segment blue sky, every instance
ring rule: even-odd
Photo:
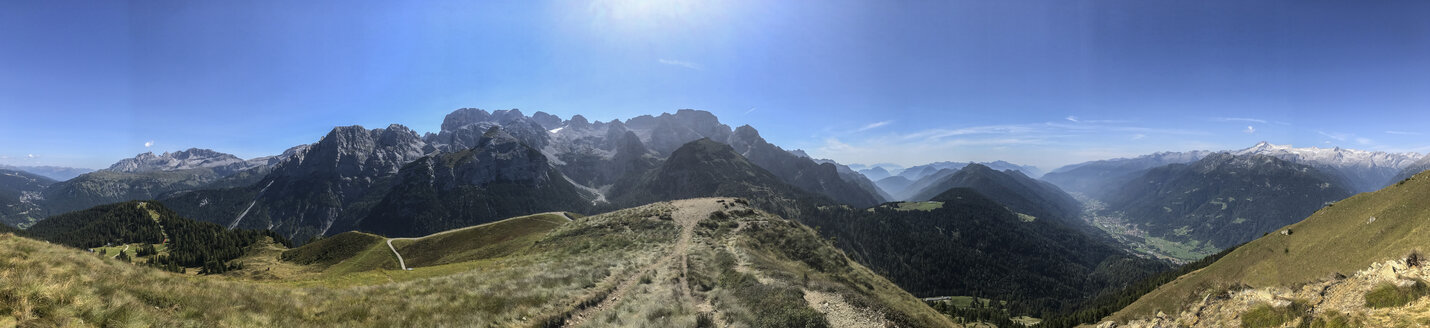
[[[1430,1],[1399,1],[667,1],[592,1],[432,2],[354,1],[0,1],[0,164],[102,167],[133,154],[202,147],[249,157],[275,154],[293,145],[315,141],[334,126],[404,124],[421,132],[436,131],[444,114],[461,107],[510,108],[605,120],[691,108],[712,111],[730,125],[752,124],[772,143],[849,163],[1006,160],[1050,169],[1068,163],[1170,150],[1245,148],[1261,140],[1282,144],[1430,153],[1425,126],[1430,114]]]

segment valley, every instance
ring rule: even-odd
[[[317,143],[291,148],[282,155],[246,161],[208,150],[138,156],[74,181],[112,174],[185,176],[195,169],[229,175],[193,175],[205,181],[165,193],[163,200],[114,203],[37,220],[18,235],[82,247],[100,258],[149,266],[198,279],[252,285],[255,299],[276,295],[350,298],[352,289],[382,289],[388,298],[407,293],[445,302],[385,310],[333,305],[321,313],[347,312],[355,316],[307,317],[313,325],[379,325],[442,312],[425,323],[477,320],[498,326],[623,326],[628,320],[646,325],[749,326],[782,325],[876,326],[1009,325],[1061,327],[1069,323],[1094,323],[1085,313],[1107,313],[1177,276],[1176,266],[1208,264],[1242,239],[1218,230],[1232,228],[1245,237],[1346,195],[1338,179],[1313,167],[1255,153],[1254,149],[1295,150],[1263,144],[1238,152],[1192,152],[1077,164],[1050,172],[1047,181],[1030,177],[1036,168],[1007,163],[944,163],[880,170],[889,175],[877,185],[850,167],[824,160],[816,161],[768,144],[749,125],[731,129],[703,111],[689,111],[605,123],[518,112],[464,109],[448,114],[444,133],[422,137],[398,124],[381,130],[339,126]],[[22,192],[55,194],[49,189],[65,183],[15,172],[12,184]],[[191,322],[248,316],[242,309],[218,309]],[[913,297],[999,300],[979,307],[944,300],[922,301]],[[774,236],[754,229],[778,222],[792,226],[775,229],[798,234]],[[680,299],[674,307],[656,305],[662,292]],[[459,295],[426,295],[450,288],[478,291]],[[463,299],[493,293],[505,294],[503,301]],[[459,316],[450,312],[473,305],[487,310]],[[266,301],[247,308],[292,306]],[[881,183],[894,178],[915,179],[906,184]],[[171,238],[169,225],[189,230]],[[15,320],[35,322],[39,315],[24,314]],[[61,209],[40,198],[42,210]],[[666,138],[691,139],[674,147]],[[132,193],[117,199],[154,197]]]
[[[96,327],[933,328],[1430,328],[1430,130],[1430,1],[1055,1],[690,1],[682,0],[376,1],[11,1],[0,1],[0,207],[0,328]]]

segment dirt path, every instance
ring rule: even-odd
[[[847,303],[841,295],[804,289],[804,298],[811,308],[826,315],[827,320],[832,327],[862,327],[877,328],[886,327],[887,322],[882,316],[866,309],[857,308]]]
[[[125,245],[125,248],[119,252],[115,254],[112,258],[117,258],[118,255],[125,253],[129,249],[129,245]]]
[[[405,266],[405,262],[402,256],[400,255],[392,244],[393,238],[387,238],[386,243],[399,261],[400,266],[403,271],[411,270]]]
[[[688,257],[689,245],[693,237],[694,229],[700,220],[707,218],[711,212],[718,211],[723,208],[716,198],[681,200],[670,202],[675,208],[672,214],[673,221],[681,227],[681,232],[674,246],[668,254],[651,264],[638,270],[637,274],[624,276],[615,289],[606,298],[596,305],[576,313],[562,326],[567,327],[577,327],[586,320],[615,307],[630,289],[638,283],[640,279],[648,274],[653,275],[657,269],[673,265],[676,258],[680,260],[681,270],[679,278],[681,298],[694,304],[686,277],[688,264]]]

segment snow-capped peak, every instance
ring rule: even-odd
[[[1309,147],[1297,148],[1290,145],[1276,145],[1263,141],[1253,146],[1233,153],[1239,155],[1256,154],[1276,157],[1287,160],[1309,164],[1339,167],[1384,167],[1400,169],[1405,167],[1425,156],[1417,153],[1392,153],[1352,149],[1346,149],[1338,147],[1330,148]]]

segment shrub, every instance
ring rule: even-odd
[[[1354,322],[1344,315],[1336,311],[1328,311],[1325,316],[1316,318],[1309,326],[1312,328],[1347,328],[1359,326],[1358,323]]]
[[[697,316],[695,328],[711,328],[716,327],[713,319],[711,315],[707,313],[701,313]]]
[[[1430,293],[1430,288],[1423,281],[1417,280],[1411,286],[1401,287],[1388,283],[1381,284],[1365,295],[1365,303],[1367,307],[1374,308],[1386,308],[1403,306],[1412,302]]]
[[[1242,327],[1247,328],[1260,328],[1279,327],[1298,318],[1302,318],[1304,323],[1310,317],[1302,317],[1305,315],[1307,306],[1302,302],[1298,301],[1293,301],[1290,305],[1283,307],[1274,307],[1268,304],[1258,305],[1241,316]]]

